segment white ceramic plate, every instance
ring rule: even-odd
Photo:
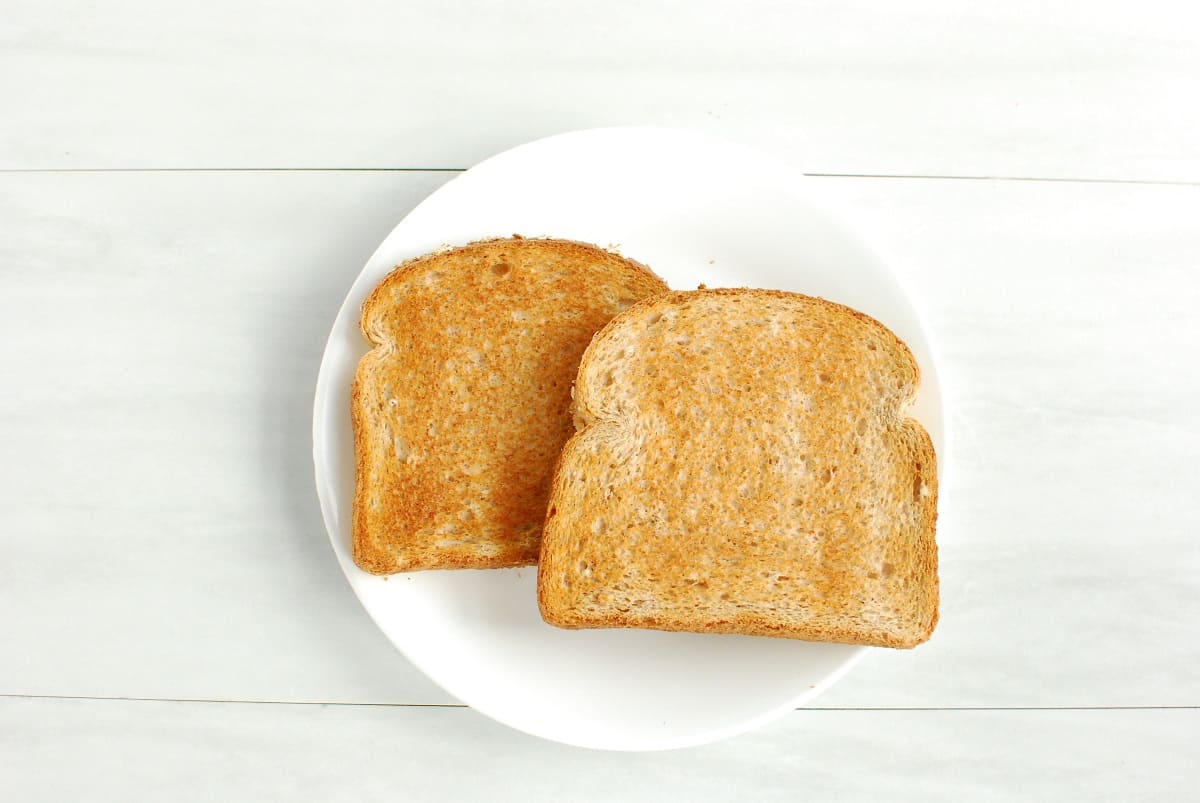
[[[621,750],[651,750],[699,744],[746,731],[814,698],[841,677],[864,653],[864,648],[764,638],[634,631],[563,631],[541,622],[535,600],[536,569],[422,572],[383,578],[361,572],[351,561],[350,528],[354,466],[348,395],[354,368],[367,347],[356,328],[360,307],[368,292],[400,261],[441,247],[499,235],[552,236],[618,247],[623,254],[649,265],[676,290],[699,285],[778,288],[822,296],[863,310],[890,326],[911,347],[925,374],[914,415],[928,428],[944,464],[945,428],[938,375],[928,335],[898,281],[862,242],[804,197],[803,176],[752,151],[692,132],[665,129],[617,128],[568,133],[520,146],[483,162],[443,186],[405,217],[377,250],[349,291],[331,332],[318,379],[314,417],[314,456],[318,491],[326,526],[342,569],[368,613],[403,654],[452,695],[492,718],[531,734],[574,745]]]

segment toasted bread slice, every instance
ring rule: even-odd
[[[938,616],[937,556],[934,536],[937,493],[936,459],[929,435],[905,413],[919,382],[919,368],[907,347],[884,325],[845,306],[797,294],[762,290],[701,290],[656,296],[619,315],[595,338],[583,357],[575,388],[577,433],[565,447],[552,486],[538,574],[538,601],[545,621],[563,628],[620,627],[758,635],[910,648],[930,637]]]
[[[480,242],[407,262],[385,278],[362,306],[361,329],[374,348],[360,360],[351,394],[357,474],[353,518],[353,557],[361,569],[378,574],[433,568],[494,568],[536,564],[550,478],[562,446],[571,433],[570,390],[581,355],[592,336],[616,314],[646,296],[666,291],[666,285],[645,266],[590,245],[560,240],[512,238]]]

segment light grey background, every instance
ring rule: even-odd
[[[986,11],[954,3],[646,3],[628,7],[539,3],[369,3],[41,4],[0,0],[0,776],[13,799],[511,800],[816,799],[983,800],[1188,798],[1199,780],[1188,739],[1200,726],[1200,474],[1200,312],[1200,25],[1186,4],[1012,4]],[[561,747],[515,733],[462,708],[406,663],[375,630],[340,576],[321,525],[311,481],[310,400],[323,341],[346,288],[391,225],[457,169],[520,141],[574,128],[627,122],[694,126],[774,151],[811,173],[815,193],[866,235],[915,291],[944,353],[956,440],[940,528],[944,618],[932,642],[912,652],[875,651],[812,708],[730,742],[658,755],[605,754]]]

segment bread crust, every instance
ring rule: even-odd
[[[906,345],[881,323],[858,311],[822,299],[774,290],[716,289],[669,293],[645,300],[608,322],[584,353],[576,385],[576,433],[563,449],[552,482],[538,575],[538,604],[546,622],[564,628],[628,627],[769,636],[907,648],[929,639],[938,619],[936,455],[927,431],[906,415],[920,381],[919,367]]]
[[[408,260],[383,279],[363,304],[359,327],[372,348],[358,364],[352,387],[351,410],[356,460],[352,532],[353,558],[359,567],[376,575],[426,569],[497,568],[536,564],[550,477],[562,445],[570,433],[570,388],[581,354],[595,332],[620,311],[646,296],[667,291],[665,283],[645,266],[587,243],[515,236],[476,242]]]

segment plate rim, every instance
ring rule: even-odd
[[[335,495],[323,455],[325,433],[322,405],[328,398],[335,368],[331,366],[330,353],[341,322],[351,302],[355,286],[388,245],[394,234],[418,211],[468,175],[518,151],[569,138],[610,134],[645,134],[684,136],[727,149],[735,149],[791,180],[786,182],[790,193],[813,208],[823,221],[854,241],[858,247],[889,274],[912,313],[937,380],[941,449],[938,455],[939,515],[948,480],[953,438],[948,411],[947,377],[938,345],[918,296],[912,293],[905,277],[895,272],[866,235],[846,224],[840,216],[811,197],[806,175],[796,167],[758,149],[689,127],[636,126],[609,126],[571,130],[524,142],[486,157],[433,190],[410,209],[390,229],[346,288],[346,294],[331,320],[330,329],[323,348],[313,392],[312,450],[315,488],[328,541],[335,558],[358,603],[390,644],[410,663],[446,694],[501,724],[540,739],[585,748],[623,752],[645,752],[685,748],[712,743],[756,729],[815,699],[837,683],[867,655],[871,648],[860,645],[839,645],[854,647],[838,666],[816,683],[795,696],[752,717],[728,725],[691,732],[687,737],[649,738],[637,744],[593,743],[535,732],[494,712],[486,702],[465,701],[390,635],[366,601],[350,571],[360,571],[338,548],[340,537],[333,511]]]

